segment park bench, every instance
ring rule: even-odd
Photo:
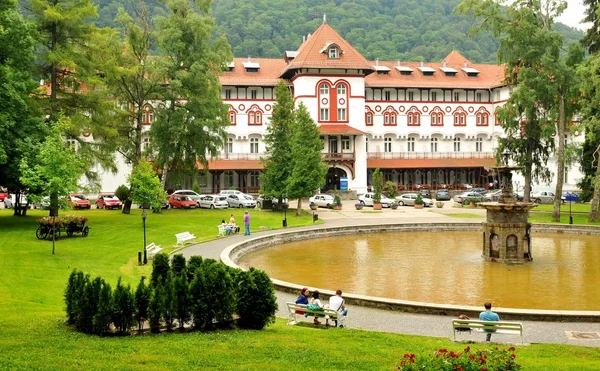
[[[514,335],[519,335],[521,339],[521,344],[523,344],[523,325],[519,322],[497,321],[483,321],[477,320],[453,319],[452,322],[454,337],[455,341],[457,332],[467,331],[471,332],[471,330],[484,333],[491,332],[495,335],[497,334]]]
[[[184,246],[187,241],[191,241],[196,239],[196,236],[187,231],[185,232],[184,232],[176,234],[177,243],[176,246],[180,245],[183,246]]]
[[[227,236],[227,232],[226,227],[221,224],[219,224],[218,227],[218,237],[225,237]]]
[[[324,308],[321,310],[314,310],[308,309],[306,305],[293,303],[294,302],[287,302],[286,304],[289,311],[288,325],[293,325],[298,323],[296,315],[304,316],[307,312],[310,316],[319,317],[323,317],[328,316],[330,320],[337,321],[343,327],[344,323],[345,316],[340,315],[340,313],[333,309],[328,308]]]
[[[146,247],[146,251],[147,257],[148,259],[152,259],[155,255],[161,251],[162,251],[162,248],[154,243],[153,241],[152,243],[147,246]]]

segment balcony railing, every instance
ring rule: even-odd
[[[370,152],[366,154],[368,159],[486,159],[495,158],[495,152]]]
[[[222,160],[260,160],[261,156],[265,156],[264,155],[263,153],[224,153],[215,158],[215,159]]]
[[[355,154],[353,153],[331,153],[327,152],[329,153],[323,153],[323,159],[326,161],[346,161],[351,160],[351,161],[355,160]]]

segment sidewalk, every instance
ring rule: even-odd
[[[354,207],[354,202],[346,201],[341,211],[322,209],[315,211],[328,227],[371,224],[396,224],[406,222],[414,222],[416,217],[422,222],[438,223],[459,222],[474,223],[485,218],[485,210],[464,208],[451,208],[453,202],[449,202],[441,209],[434,208],[419,210],[408,207],[374,213],[368,207],[358,212]],[[375,331],[452,338],[451,317],[407,313],[364,307],[350,306],[349,315],[346,323],[347,327]],[[523,321],[525,343],[552,343],[600,347],[600,328],[600,323],[570,322],[564,323],[554,322]],[[180,252],[187,258],[197,255],[218,260],[221,252],[228,246],[248,238],[243,235],[234,235],[229,237],[190,246]],[[278,316],[287,318],[288,314],[285,303],[296,299],[295,295],[277,291],[276,294],[279,307]],[[480,341],[484,341],[485,335],[480,333],[466,334],[457,334],[457,339]],[[494,335],[492,341],[516,343],[520,341],[519,336]],[[569,337],[569,331],[586,333],[586,337],[599,339],[577,340]],[[463,213],[481,215],[482,219],[476,218],[467,218],[463,219],[447,216],[447,214],[465,214]],[[269,235],[278,231],[261,231],[252,234],[253,237]],[[315,226],[306,226],[294,230],[310,230]]]

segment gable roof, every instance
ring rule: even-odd
[[[316,30],[314,34],[308,37],[300,47],[296,56],[281,73],[281,77],[285,77],[291,74],[295,70],[301,68],[318,68],[341,69],[356,69],[365,70],[367,75],[373,71],[372,65],[355,49],[332,28],[328,24],[324,23]],[[328,47],[334,45],[340,48],[340,54],[338,59],[329,59],[327,52]]]

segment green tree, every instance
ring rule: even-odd
[[[113,294],[111,286],[102,279],[101,280],[101,286],[99,294],[97,306],[97,310],[93,318],[93,323],[94,333],[99,334],[103,334],[109,332],[112,319],[113,303]]]
[[[168,332],[172,331],[174,321],[175,321],[177,313],[176,308],[177,303],[175,295],[174,278],[172,272],[169,272],[165,280],[163,288],[164,290],[164,303],[163,316],[167,330]]]
[[[149,323],[150,329],[152,333],[159,333],[160,331],[161,322],[163,318],[165,302],[164,297],[164,291],[162,283],[157,283],[159,284],[153,286],[152,292],[150,297],[149,308]]]
[[[140,205],[144,208],[152,207],[155,210],[160,210],[162,202],[166,200],[166,193],[161,186],[159,178],[149,162],[142,161],[133,169],[131,174],[128,177],[128,181],[130,185],[131,195],[130,197],[132,201]]]
[[[183,329],[185,325],[191,318],[191,307],[190,296],[189,283],[185,274],[180,275],[176,275],[174,282],[175,310],[175,315],[178,321],[179,327],[181,329]]]
[[[165,0],[167,15],[155,17],[157,46],[164,57],[157,60],[159,75],[167,84],[161,94],[162,103],[157,112],[157,119],[151,128],[152,144],[156,151],[156,167],[162,167],[162,184],[164,189],[169,172],[180,174],[194,172],[198,164],[208,169],[208,157],[217,155],[224,144],[226,134],[225,130],[229,124],[227,115],[229,108],[221,99],[221,88],[219,77],[226,63],[232,60],[231,49],[225,37],[212,38],[211,34],[214,27],[214,19],[209,15],[210,0],[197,1],[193,7],[190,1],[174,0]]]
[[[590,54],[594,54],[600,51],[600,17],[599,10],[600,0],[582,0],[583,4],[586,8],[585,13],[585,18],[581,21],[593,24],[585,31],[585,35],[581,41],[582,45],[587,48],[587,49]]]
[[[132,292],[129,284],[126,286],[122,284],[121,277],[119,277],[114,291],[113,314],[112,322],[119,333],[127,333],[134,323],[135,305],[135,298]]]
[[[289,183],[293,168],[289,165],[293,163],[291,138],[295,121],[294,102],[289,87],[281,80],[275,89],[276,101],[273,106],[273,112],[270,123],[267,128],[267,132],[265,136],[266,152],[266,156],[261,159],[264,167],[263,173],[261,177],[262,181],[262,191],[265,196],[279,199],[278,205],[283,204],[283,199]]]
[[[154,287],[160,283],[164,283],[167,277],[171,270],[169,263],[169,256],[165,253],[159,253],[154,256],[152,266],[151,283]]]
[[[379,168],[376,168],[372,175],[373,187],[373,204],[377,204],[381,203],[381,198],[383,186],[383,175]]]
[[[106,67],[112,63],[112,58],[103,48],[114,34],[111,30],[98,28],[93,24],[98,15],[93,0],[29,0],[29,12],[37,31],[37,64],[40,77],[45,80],[46,91],[39,95],[39,102],[51,122],[58,121],[61,114],[69,119],[65,132],[67,139],[77,142],[78,157],[85,163],[85,178],[96,187],[99,179],[97,165],[116,172],[114,158],[116,133],[115,126],[114,105],[105,84],[104,73]],[[57,194],[51,194],[52,215],[56,215]],[[89,141],[86,137],[95,139]]]
[[[239,316],[239,322],[241,327],[255,329],[262,329],[267,325],[275,321],[275,314],[278,308],[274,290],[273,283],[265,272],[252,268],[248,271],[243,271],[238,274],[239,283],[236,285],[237,289],[237,306],[236,310]]]
[[[500,140],[499,152],[507,151],[514,162],[521,167],[525,182],[524,187],[524,201],[529,202],[532,180],[550,181],[551,173],[546,165],[555,143],[553,136],[556,130],[555,123],[558,119],[557,110],[552,109],[556,102],[555,75],[563,41],[562,35],[550,30],[554,20],[566,7],[566,2],[559,0],[544,2],[537,0],[524,0],[506,4],[490,0],[463,0],[455,11],[465,14],[472,13],[481,23],[472,29],[476,32],[486,29],[500,39],[499,61],[506,64],[506,74],[505,83],[513,89],[507,103],[497,111],[506,136]]]
[[[308,110],[304,104],[300,103],[295,116],[296,119],[293,128],[293,133],[291,141],[291,156],[292,160],[291,165],[292,170],[287,187],[287,192],[289,197],[298,199],[296,215],[300,216],[301,210],[301,198],[310,196],[319,188],[324,184],[328,168],[322,157],[322,143],[319,130],[316,124],[312,119]]]
[[[148,318],[148,310],[151,292],[151,287],[145,284],[146,277],[142,276],[138,285],[135,292],[135,319],[138,324],[138,330],[142,332],[144,323]]]

